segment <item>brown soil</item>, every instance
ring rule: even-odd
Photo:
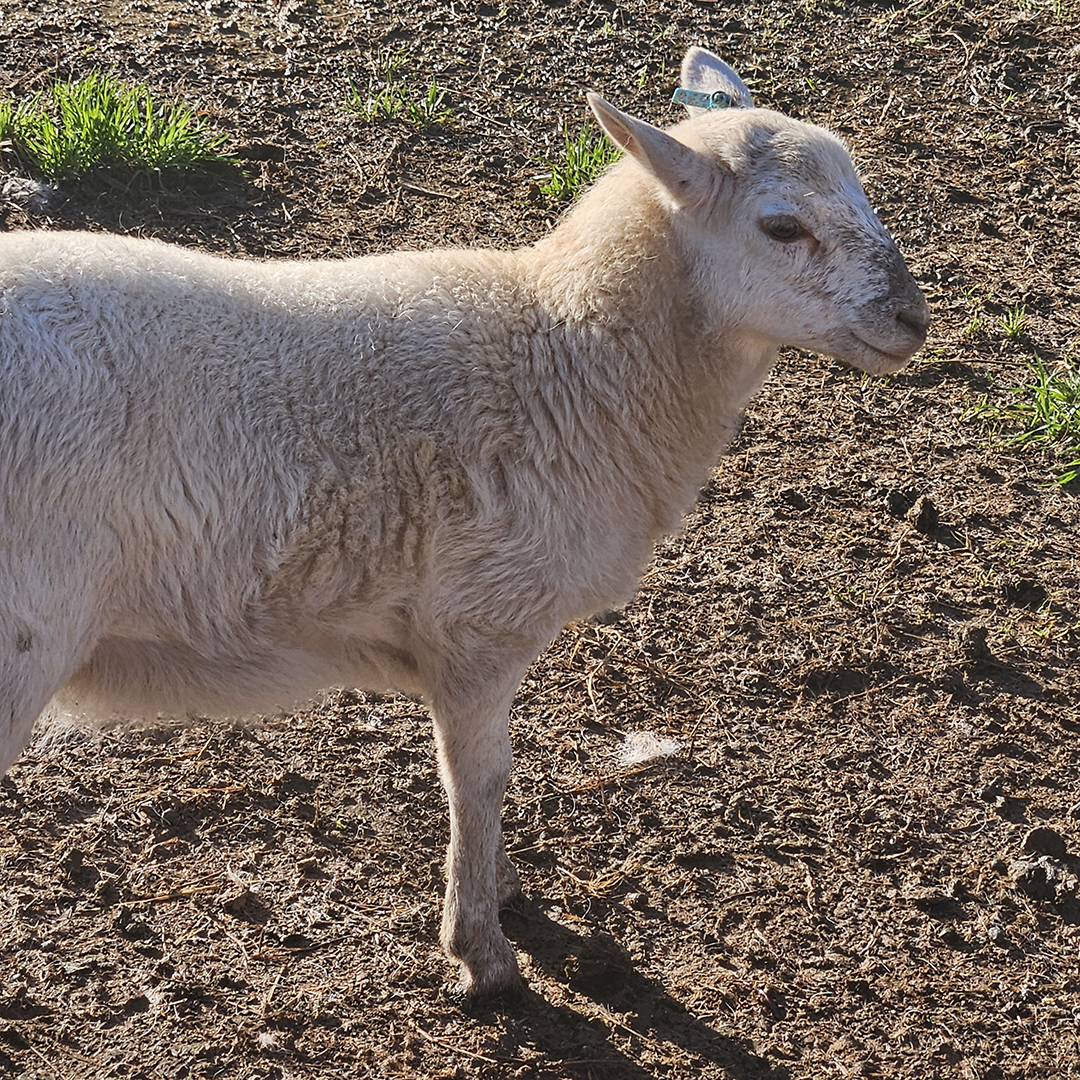
[[[688,0],[512,0],[505,3],[179,0],[0,0],[0,94],[25,95],[95,64],[197,103],[231,139],[240,164],[180,185],[112,173],[63,187],[35,212],[13,197],[0,204],[0,228],[100,228],[152,235],[241,256],[340,256],[401,246],[518,244],[540,236],[559,212],[535,187],[562,134],[586,124],[585,88],[660,123],[677,117],[667,103],[684,46],[706,43],[735,63],[763,103],[829,126],[850,141],[870,190],[930,298],[936,321],[922,359],[897,377],[872,381],[815,356],[785,355],[680,536],[662,545],[636,602],[601,623],[569,627],[531,673],[511,716],[517,760],[505,812],[508,845],[522,871],[528,900],[504,917],[532,992],[463,1013],[442,991],[449,970],[436,944],[446,818],[423,711],[415,702],[344,692],[260,727],[128,731],[35,744],[0,789],[0,1075],[43,1078],[532,1077],[602,1080],[864,1077],[987,1080],[1080,1077],[1080,558],[1078,493],[1048,483],[1054,462],[1042,453],[1003,447],[973,412],[983,398],[1006,403],[1028,356],[1056,364],[1077,347],[1080,88],[1076,0],[757,3],[727,6]],[[364,86],[376,55],[401,49],[411,87],[446,86],[453,126],[365,123],[344,108],[349,78]],[[675,754],[627,765],[621,749],[644,731],[680,743]],[[996,319],[1016,303],[1030,315],[1025,335],[1007,339]]]

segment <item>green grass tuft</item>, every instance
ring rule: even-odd
[[[452,110],[446,105],[446,90],[439,86],[434,75],[423,94],[417,97],[411,93],[400,73],[405,55],[400,52],[382,53],[375,63],[375,71],[368,79],[366,89],[350,82],[347,93],[347,107],[368,122],[386,118],[400,118],[417,127],[431,124],[451,124],[453,116]]]
[[[12,102],[0,100],[0,149],[11,145],[14,132],[14,121],[15,109]]]
[[[49,179],[74,180],[101,166],[123,166],[146,171],[189,169],[224,158],[220,150],[227,136],[211,132],[192,110],[180,104],[156,101],[146,86],[130,86],[103,72],[94,72],[82,78],[54,84],[50,90],[27,103],[0,102],[0,144],[7,144],[22,161]]]
[[[998,324],[1005,337],[1010,340],[1017,340],[1023,337],[1028,327],[1028,319],[1026,311],[1023,305],[1017,305],[1008,309],[999,317]]]
[[[1008,438],[1009,445],[1029,445],[1055,448],[1063,463],[1055,479],[1063,485],[1080,477],[1080,368],[1073,362],[1050,372],[1039,358],[1026,362],[1032,376],[1025,384],[1010,389],[1016,399],[1002,407],[984,405],[981,411],[993,414],[1009,428],[1022,430]]]
[[[554,199],[563,200],[571,199],[596,179],[605,168],[620,157],[620,152],[608,142],[602,134],[590,129],[582,129],[574,138],[564,131],[564,160],[562,164],[550,163],[550,178],[539,187],[542,193]]]

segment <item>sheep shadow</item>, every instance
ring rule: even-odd
[[[500,1048],[511,1061],[522,1043],[531,1043],[561,1069],[566,1080],[617,1076],[621,1080],[651,1080],[670,1073],[673,1064],[664,1063],[655,1074],[618,1048],[611,1038],[608,1023],[616,1023],[627,1037],[648,1046],[655,1056],[666,1044],[720,1068],[734,1080],[788,1080],[788,1069],[771,1064],[736,1038],[714,1029],[669,995],[662,986],[637,972],[629,955],[606,933],[582,936],[550,918],[537,901],[523,897],[501,912],[502,929],[538,970],[618,1016],[605,1021],[588,1016],[569,1005],[554,1005],[532,989],[471,1008],[472,1018],[500,1026]]]
[[[114,166],[98,169],[75,181],[40,182],[12,174],[1,174],[0,202],[1,220],[11,217],[19,227],[35,227],[45,215],[55,228],[171,236],[214,249],[229,249],[236,244],[229,227],[242,219],[257,222],[263,230],[274,225],[280,216],[281,200],[274,204],[255,182],[256,173],[249,162],[224,160],[187,172],[171,170],[164,174],[148,170]]]

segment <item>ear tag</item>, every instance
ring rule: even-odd
[[[675,104],[681,104],[690,108],[716,109],[736,107],[734,97],[726,92],[718,90],[710,94],[679,87],[674,91],[671,101]]]

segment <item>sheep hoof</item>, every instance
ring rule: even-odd
[[[478,1005],[502,1001],[508,1002],[522,999],[526,996],[527,986],[520,973],[515,971],[513,979],[509,981],[470,980],[466,976],[455,982],[444,984],[441,994],[443,999],[458,1009],[467,1010]]]
[[[446,989],[447,998],[459,1005],[470,1004],[508,996],[518,996],[525,991],[525,984],[512,949],[508,945],[503,956],[489,957],[482,963],[462,964],[459,981],[453,986]]]

